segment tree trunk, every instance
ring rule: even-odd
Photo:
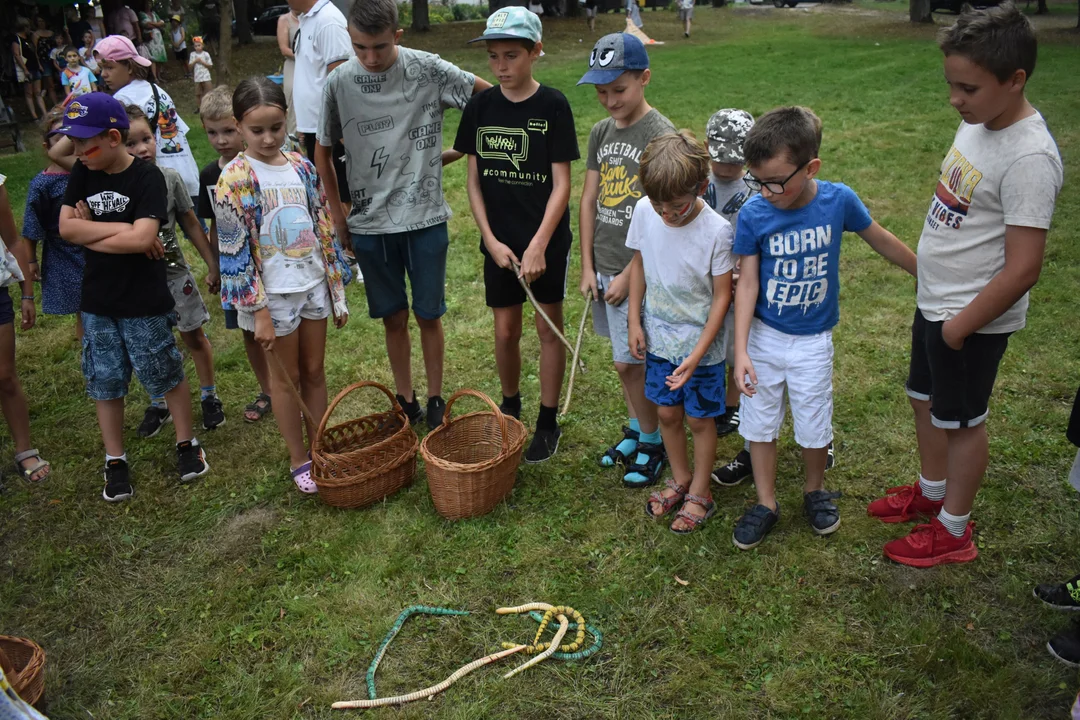
[[[231,68],[232,40],[232,21],[233,9],[231,0],[224,0],[220,5],[220,24],[219,58],[215,65],[220,68],[219,84],[232,85]]]
[[[411,28],[415,31],[430,31],[429,6],[428,0],[413,0],[412,7],[412,23]]]
[[[929,0],[909,0],[909,18],[911,23],[933,23]]]
[[[1039,15],[1044,15],[1049,13],[1047,5],[1046,0],[1038,0],[1036,14]]]
[[[248,0],[234,0],[235,4],[236,22],[238,39],[241,44],[251,44],[253,40],[248,9]],[[229,0],[223,0],[227,3]]]

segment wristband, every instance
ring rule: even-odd
[[[31,301],[35,299],[36,298],[32,295],[26,296],[28,295],[24,295],[20,298],[23,300],[31,300]]]

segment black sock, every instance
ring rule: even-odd
[[[513,415],[516,417],[520,415],[522,405],[521,404],[521,399],[520,392],[519,392],[512,396],[503,396],[501,407],[503,411]]]
[[[536,429],[539,430],[553,431],[557,429],[557,407],[549,407],[541,404],[536,423]]]

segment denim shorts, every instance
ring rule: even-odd
[[[420,230],[380,235],[351,235],[352,243],[357,263],[363,275],[369,313],[371,318],[385,318],[410,308],[405,279],[408,275],[412,293],[412,309],[417,316],[426,320],[439,319],[446,311],[445,296],[446,262],[449,242],[447,224],[443,222]]]
[[[726,395],[725,391],[726,367],[724,362],[715,365],[699,366],[695,369],[689,380],[679,389],[672,391],[666,386],[666,378],[677,369],[677,365],[659,356],[647,352],[645,367],[645,396],[651,402],[661,407],[682,405],[687,416],[698,418],[714,418],[724,414],[726,410]]]
[[[82,369],[87,382],[87,393],[93,400],[110,400],[122,398],[126,395],[133,371],[151,397],[163,396],[184,380],[183,360],[172,332],[175,321],[175,314],[130,318],[116,318],[82,312],[84,331],[82,361]]]

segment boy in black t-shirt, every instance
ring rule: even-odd
[[[171,331],[174,302],[167,286],[164,250],[156,235],[167,210],[167,188],[160,169],[128,154],[125,143],[129,123],[122,104],[105,93],[90,93],[70,102],[65,108],[63,125],[53,132],[72,137],[77,159],[73,167],[60,215],[60,235],[67,241],[84,247],[86,259],[80,305],[84,329],[82,365],[89,397],[94,398],[106,452],[104,500],[116,503],[133,495],[123,443],[124,399],[133,370],[149,393],[164,395],[176,428],[178,464],[182,483],[203,475],[209,470],[203,450],[192,432],[192,408],[182,360]]]
[[[484,35],[473,42],[486,41],[490,67],[501,84],[474,95],[465,108],[453,149],[468,156],[468,192],[471,209],[481,234],[487,304],[494,310],[496,347],[495,355],[503,393],[502,410],[518,418],[521,411],[520,393],[522,306],[527,297],[518,278],[529,284],[538,303],[560,330],[572,236],[569,223],[570,163],[580,157],[570,104],[560,91],[540,85],[532,76],[532,65],[542,53],[540,18],[523,7],[505,7],[489,17]],[[541,405],[532,442],[525,454],[525,462],[540,463],[555,454],[561,433],[555,419],[567,356],[557,336],[537,313],[535,323],[541,345],[540,360]]]

